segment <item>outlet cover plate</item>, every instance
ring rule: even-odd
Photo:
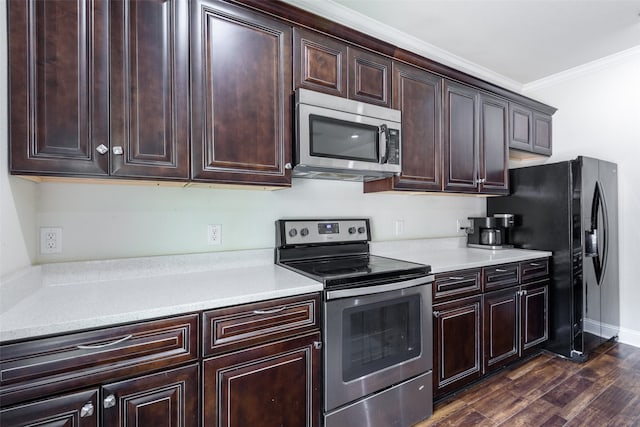
[[[53,254],[62,252],[62,227],[40,227],[40,254]]]
[[[209,224],[207,227],[207,244],[210,245],[221,245],[221,225],[219,224]]]

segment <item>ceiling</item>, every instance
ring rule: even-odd
[[[635,47],[640,46],[640,0],[630,1],[604,0],[597,1],[581,0],[336,0],[284,0],[293,4],[427,57],[481,77],[517,88],[579,66]]]

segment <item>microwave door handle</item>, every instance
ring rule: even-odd
[[[379,128],[379,134],[383,136],[384,140],[380,145],[380,150],[381,150],[379,162],[381,164],[387,163],[388,159],[387,154],[389,150],[389,144],[390,138],[389,129],[386,124],[382,124]]]

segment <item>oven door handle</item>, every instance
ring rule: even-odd
[[[326,292],[326,298],[329,300],[340,298],[344,298],[381,293],[391,291],[404,289],[420,285],[424,285],[432,283],[434,280],[434,275],[429,275],[423,277],[386,284],[381,285],[369,286],[336,290]]]

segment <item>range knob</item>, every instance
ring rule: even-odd
[[[355,234],[356,232],[356,227],[351,227],[348,229],[348,233],[351,234]]]
[[[297,230],[294,228],[293,228],[289,230],[288,235],[293,238],[294,237],[297,235]]]
[[[301,236],[304,237],[308,235],[309,233],[309,232],[308,228],[304,227],[306,228],[302,228],[300,231]]]
[[[365,233],[365,228],[366,227],[362,226],[358,228],[358,233],[363,234],[361,233]]]

